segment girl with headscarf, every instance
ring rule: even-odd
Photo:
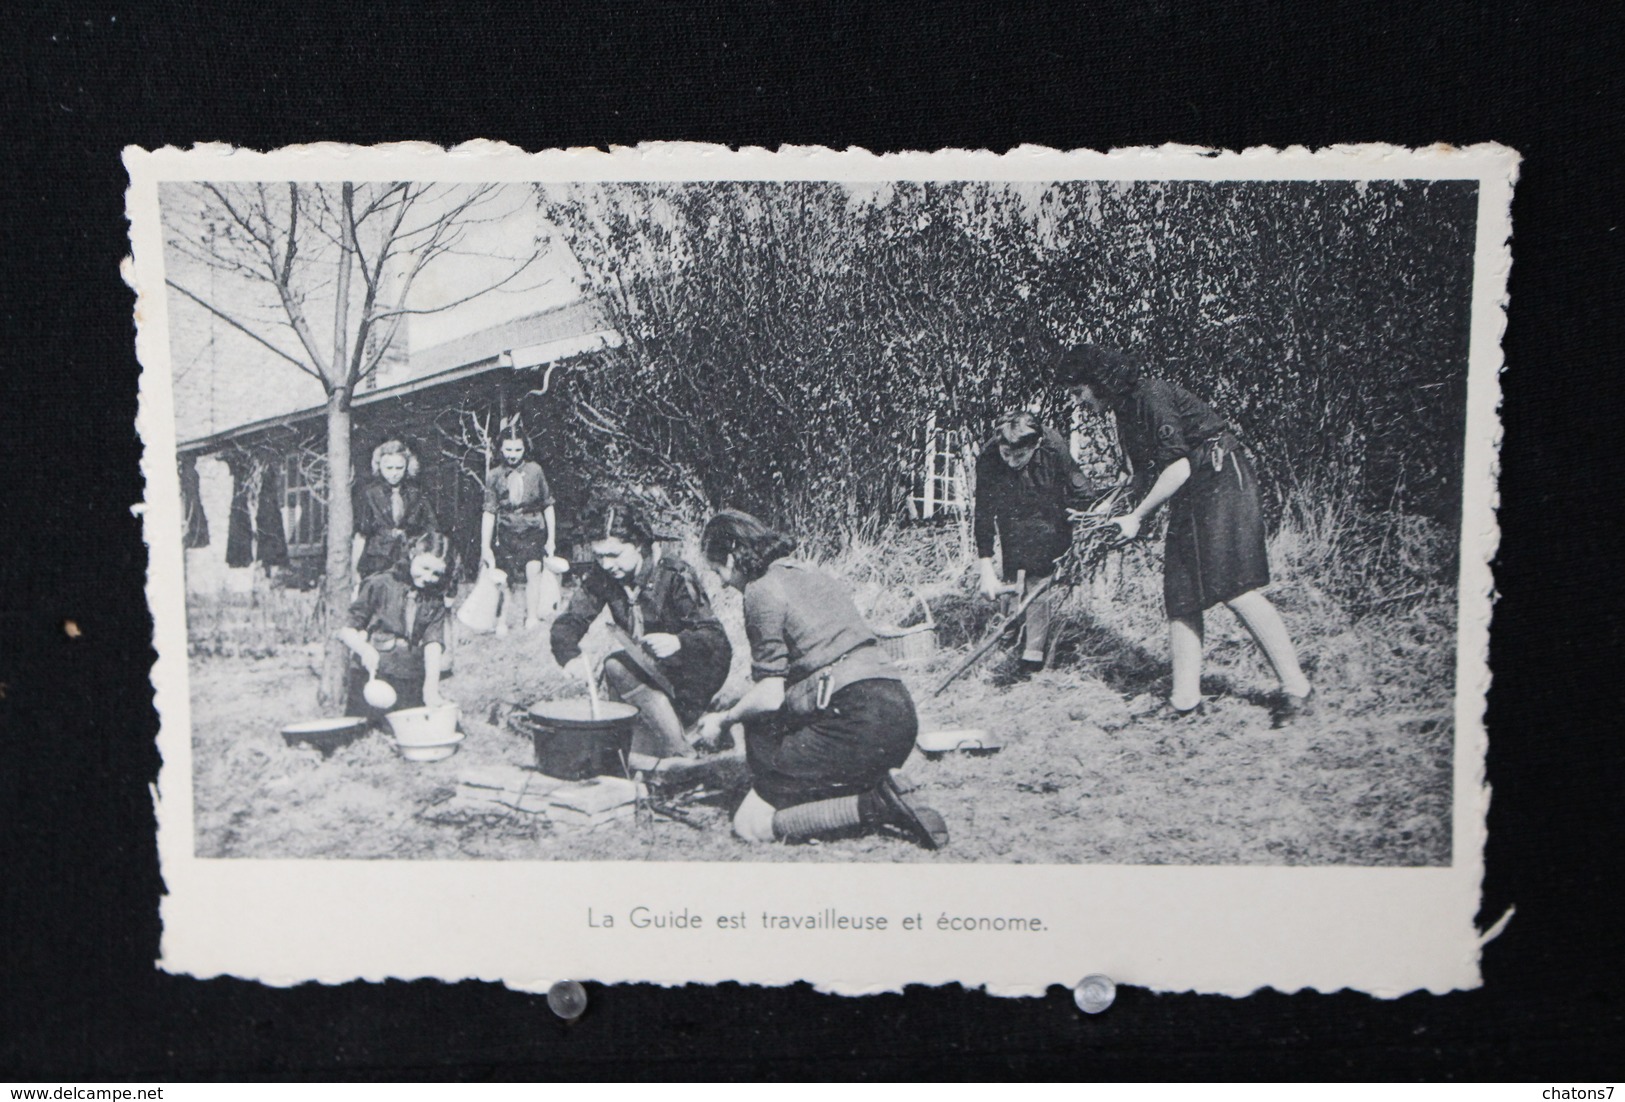
[[[701,717],[698,734],[703,741],[716,741],[730,724],[743,722],[752,788],[733,818],[735,832],[746,841],[801,841],[821,836],[897,827],[920,846],[936,850],[947,843],[947,828],[937,811],[909,804],[893,782],[889,771],[904,764],[919,729],[914,703],[895,666],[884,655],[841,581],[791,556],[797,543],[748,514],[728,509],[711,518],[702,535],[702,553],[725,585],[742,592],[754,684],[732,708]]]
[[[1132,470],[1136,508],[1114,519],[1125,539],[1137,538],[1145,520],[1166,502],[1170,506],[1165,552],[1164,591],[1173,672],[1168,714],[1176,718],[1199,710],[1204,610],[1224,602],[1246,626],[1270,662],[1282,688],[1274,711],[1277,726],[1309,711],[1312,693],[1283,620],[1262,590],[1270,582],[1263,517],[1256,474],[1230,425],[1205,403],[1177,384],[1145,375],[1137,358],[1113,349],[1087,344],[1069,349],[1061,358],[1058,375],[1076,401],[1098,413],[1109,409],[1115,418],[1120,443]]]
[[[604,680],[614,698],[638,706],[631,747],[633,768],[652,769],[663,759],[688,757],[694,753],[685,734],[727,679],[733,651],[693,566],[665,549],[641,511],[623,503],[610,503],[587,518],[593,564],[550,629],[552,654],[568,675],[583,680],[594,675],[579,644],[604,607],[608,607],[623,648],[604,660]]]

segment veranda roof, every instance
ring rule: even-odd
[[[599,303],[593,299],[580,299],[564,305],[517,318],[411,354],[409,379],[355,395],[351,407],[365,407],[494,371],[541,368],[578,356],[618,346],[622,342]],[[318,405],[249,422],[219,432],[178,442],[179,455],[200,455],[278,429],[299,427],[322,416],[326,405]]]

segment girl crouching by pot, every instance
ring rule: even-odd
[[[440,534],[428,533],[413,541],[405,560],[364,580],[350,609],[349,623],[336,634],[353,653],[348,686],[347,715],[367,716],[378,723],[384,711],[444,703],[439,687],[446,615],[442,589],[447,568],[448,540]],[[388,684],[396,696],[393,706],[385,710],[367,704],[363,692],[367,681],[374,677]]]
[[[725,585],[742,592],[754,684],[733,708],[701,717],[699,738],[715,742],[730,723],[743,722],[752,788],[734,817],[734,831],[746,841],[801,841],[825,835],[869,833],[891,825],[928,850],[947,844],[947,826],[934,810],[909,805],[892,781],[889,772],[907,759],[919,730],[914,701],[839,580],[790,557],[797,544],[747,513],[728,510],[709,520],[702,535],[702,553]]]
[[[727,678],[733,653],[725,631],[713,611],[695,568],[663,548],[642,512],[624,503],[607,505],[588,519],[593,564],[552,626],[550,640],[553,655],[567,675],[584,680],[595,675],[581,649],[582,638],[607,605],[621,646],[604,661],[603,673],[611,696],[637,706],[629,764],[636,769],[654,769],[660,760],[693,756],[684,730],[698,718]]]

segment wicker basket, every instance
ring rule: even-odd
[[[925,619],[922,623],[905,627],[879,626],[874,629],[879,644],[884,653],[898,663],[929,658],[937,652],[936,624],[929,605],[919,593],[913,594],[923,610]]]

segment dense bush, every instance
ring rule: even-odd
[[[538,200],[583,265],[586,287],[602,296],[626,342],[605,369],[572,377],[568,393],[584,433],[577,460],[609,478],[651,482],[702,506],[741,505],[835,540],[901,518],[920,427],[928,416],[977,440],[1001,406],[1060,402],[1049,375],[1059,343],[1090,338],[1141,351],[1153,371],[1181,382],[1231,416],[1258,454],[1277,518],[1294,487],[1336,485],[1364,510],[1424,513],[1451,523],[1458,508],[1475,184],[1464,181],[1381,182],[1072,182],[1050,185],[967,183],[634,183],[541,188]]]

